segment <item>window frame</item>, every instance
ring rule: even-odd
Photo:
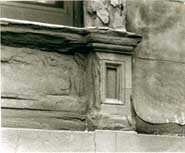
[[[110,59],[106,58],[108,59],[103,59],[101,62],[101,69],[103,73],[102,74],[101,84],[102,94],[102,103],[106,104],[123,105],[125,104],[125,90],[123,90],[125,87],[125,81],[126,83],[125,76],[126,73],[125,68],[125,61],[117,60],[119,59],[114,60]],[[107,74],[106,72],[109,65],[114,65],[117,69],[117,81],[115,85],[117,89],[117,93],[118,97],[114,98],[111,98],[107,97],[107,83]]]
[[[9,1],[7,2],[0,2],[0,5],[2,9],[4,6],[4,11],[9,11],[10,10],[13,12],[15,12],[11,14],[13,15],[9,15],[11,13],[6,12],[4,13],[6,14],[7,13],[9,18],[33,21],[46,23],[57,24],[65,25],[70,26],[82,27],[83,25],[83,2],[81,1],[64,1],[64,9],[60,8],[57,8],[33,4],[30,4],[19,1],[20,2]],[[16,14],[13,14],[16,13],[21,13],[19,12],[24,13],[23,17],[16,17]],[[32,11],[33,14],[39,13],[39,16],[32,16],[31,18],[29,13]],[[47,18],[49,18],[49,22],[47,22]],[[49,17],[44,15],[47,14],[49,15]],[[57,18],[59,20],[56,22]],[[64,19],[62,22],[62,18]],[[7,10],[5,9],[6,7],[7,9]],[[6,15],[5,16],[2,17],[6,17]],[[34,19],[35,17],[35,21]]]

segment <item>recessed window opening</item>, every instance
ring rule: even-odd
[[[107,63],[106,66],[106,98],[111,99],[115,99],[119,100],[120,98],[120,65],[116,64],[111,64]]]

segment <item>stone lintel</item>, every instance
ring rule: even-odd
[[[112,52],[126,54],[132,54],[134,49],[141,40],[141,36],[131,33],[125,31],[113,30],[115,29],[100,27],[102,28],[92,27],[80,28],[58,25],[51,24],[47,24],[36,22],[25,21],[10,19],[2,18],[0,19],[1,25],[1,41],[2,45],[17,47],[22,47],[33,48],[41,50],[61,52],[85,52],[93,51],[108,52]]]

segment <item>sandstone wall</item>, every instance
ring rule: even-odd
[[[163,0],[158,1],[154,0],[148,1],[143,0],[139,1],[128,0],[126,5],[127,9],[126,17],[127,19],[127,30],[141,34],[143,37],[142,43],[137,48],[134,55],[133,76],[133,100],[137,117],[137,123],[136,121],[137,130],[141,132],[154,133],[184,133],[185,115],[185,42],[185,6],[182,2]]]
[[[16,127],[64,130],[77,130],[112,129],[131,129],[130,120],[130,105],[131,83],[131,56],[135,47],[140,42],[141,37],[133,33],[128,33],[124,31],[118,31],[110,29],[94,28],[79,28],[56,25],[36,23],[9,19],[1,19],[1,48],[2,54],[1,58],[2,88],[1,94],[2,100],[2,127]],[[114,65],[116,80],[122,82],[121,86],[115,81],[113,82],[116,87],[116,94],[121,95],[111,99],[111,103],[107,102],[108,98],[104,87],[108,86],[106,82],[113,77],[107,75],[108,69],[108,64]]]
[[[136,49],[133,61],[133,94],[132,96],[134,112],[136,116],[136,127],[137,131],[147,133],[154,133],[158,134],[163,133],[167,134],[172,133],[184,134],[185,114],[185,46],[185,6],[183,3],[171,0],[153,0],[147,1],[143,0],[139,1],[129,0],[126,1],[116,0],[105,1],[84,1],[85,26],[91,26],[108,27],[117,29],[125,30],[125,22],[127,31],[137,33],[143,36],[142,42]],[[89,60],[90,57],[80,54],[68,54],[53,52],[41,51],[36,49],[18,48],[2,46],[2,57],[1,59],[2,65],[1,69],[2,73],[2,126],[43,128],[50,129],[84,130],[87,125],[85,117],[87,107],[100,111],[100,100],[97,100],[99,95],[99,77],[100,71],[98,68],[98,57],[97,59],[90,55],[93,60]],[[96,126],[89,125],[94,128],[109,129],[123,129],[126,124],[117,120],[103,120],[106,122],[100,122],[96,125],[98,119],[95,115]],[[55,47],[55,49],[60,49],[61,38],[54,41],[49,36],[47,42],[52,44],[49,48]],[[107,44],[120,40],[122,45],[121,38],[115,38],[109,37],[115,40],[111,42],[107,38],[106,43],[101,51],[110,47]],[[45,45],[39,40],[35,45],[41,44],[43,50]],[[75,41],[70,42],[74,45],[80,40],[75,37]],[[102,42],[106,38],[100,37],[97,42]],[[86,98],[86,92],[91,93],[90,97]],[[85,85],[88,76],[90,78]],[[70,35],[70,40],[74,37]],[[82,43],[78,46],[83,46],[83,41]],[[129,43],[125,39],[124,42]],[[90,62],[86,62],[87,58]],[[16,43],[19,43],[19,38]],[[85,73],[88,73],[87,77]]]
[[[39,128],[46,129],[54,129],[77,130],[85,130],[85,117],[87,106],[85,95],[85,71],[82,63],[85,63],[86,58],[80,54],[67,55],[62,53],[42,51],[36,49],[2,46],[1,49],[1,79],[2,83],[1,92],[2,122],[2,126],[13,127]]]

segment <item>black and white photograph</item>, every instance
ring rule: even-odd
[[[79,153],[154,152],[185,152],[185,0],[0,0],[0,54],[1,58],[0,83],[1,87],[0,144],[0,153]]]

